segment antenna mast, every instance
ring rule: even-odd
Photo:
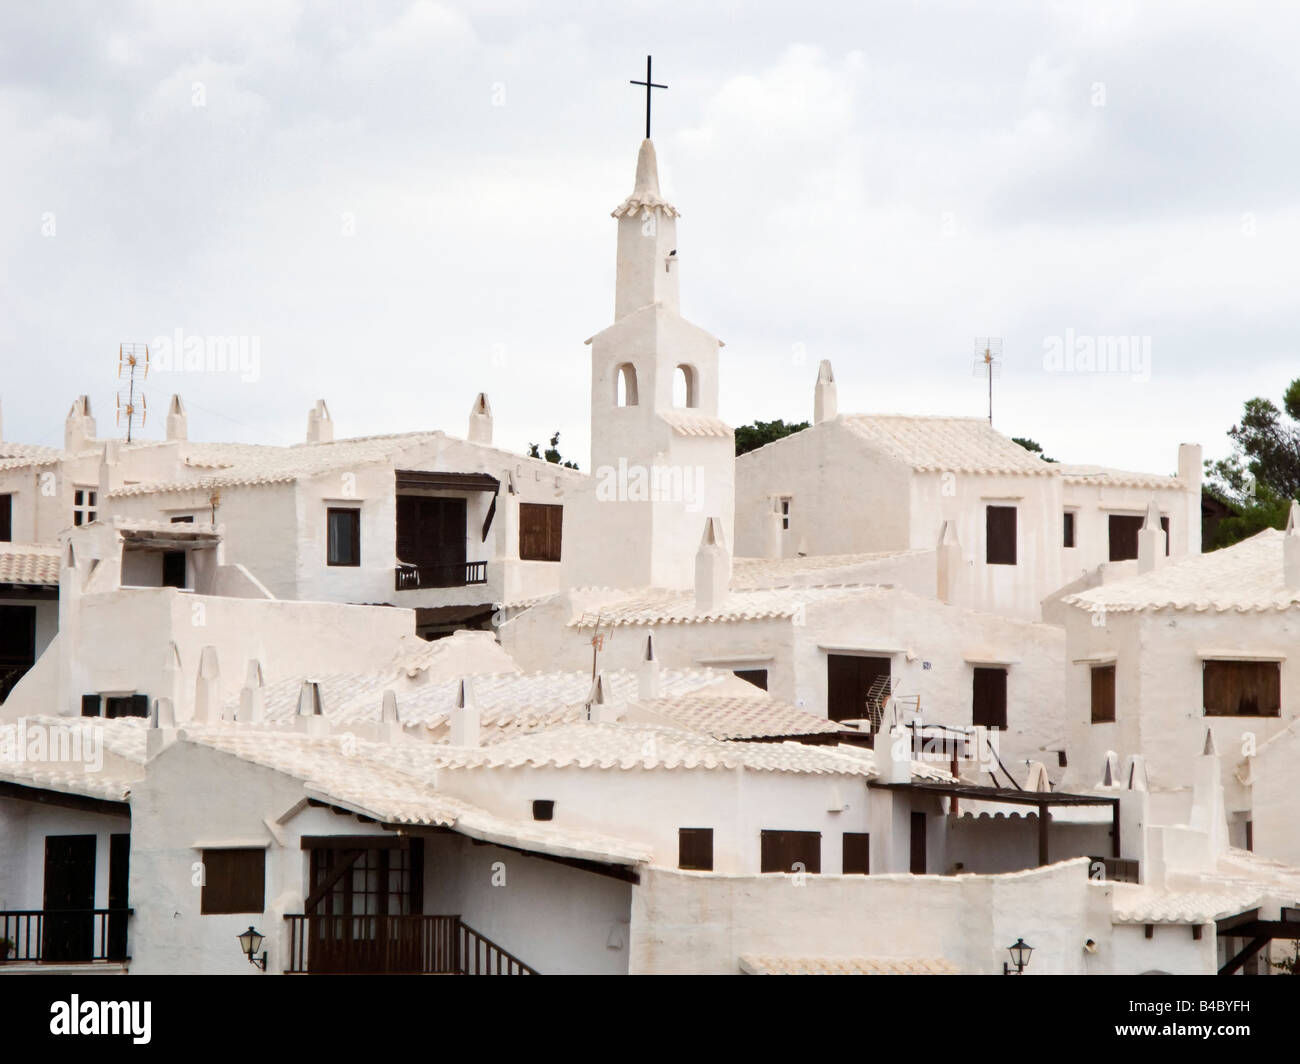
[[[150,361],[148,345],[141,343],[121,343],[119,347],[118,379],[122,378],[125,371],[129,383],[124,395],[120,389],[117,395],[116,419],[119,426],[125,420],[127,444],[131,442],[137,415],[141,427],[145,423],[147,412],[147,400],[142,390],[137,396],[136,378],[138,371],[141,381],[147,378]]]
[[[991,427],[993,422],[993,379],[1001,374],[1002,339],[998,337],[982,337],[975,340],[974,376],[986,375],[988,382],[988,420]]]

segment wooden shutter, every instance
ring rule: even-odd
[[[973,681],[972,724],[989,728],[1005,729],[1007,725],[1007,669],[998,667],[975,667]]]
[[[768,669],[738,669],[733,671],[735,676],[744,680],[763,690],[768,690]]]
[[[1280,662],[1224,661],[1209,660],[1204,663],[1203,676],[1203,695],[1204,711],[1207,716],[1256,716],[1275,717],[1280,715]]]
[[[1063,547],[1072,549],[1075,545],[1075,513],[1071,511],[1066,511],[1063,515]]]
[[[1115,722],[1116,718],[1116,707],[1115,700],[1116,666],[1112,665],[1091,667],[1091,723]]]
[[[1016,537],[1017,511],[1016,506],[1002,506],[988,505],[986,509],[986,564],[1016,565],[1017,561]]]
[[[827,696],[828,718],[835,721],[866,718],[867,714],[867,696],[876,680],[891,676],[891,659],[886,657],[828,654],[827,663]]]
[[[1160,519],[1160,525],[1164,534],[1165,550],[1165,555],[1169,557],[1171,544],[1170,531],[1170,518],[1163,515]]]
[[[8,542],[12,540],[12,495],[5,494],[0,496],[0,541]]]
[[[265,906],[264,898],[265,880],[265,850],[258,848],[240,849],[211,849],[203,851],[204,879],[201,896],[201,914],[263,913]]]
[[[851,833],[845,832],[843,836],[842,845],[842,874],[857,874],[866,875],[870,873],[870,860],[869,833]]]
[[[764,873],[794,873],[796,864],[802,864],[802,871],[809,873],[820,873],[821,837],[819,832],[763,830],[761,836],[760,870]]]
[[[1135,560],[1138,555],[1138,535],[1144,521],[1144,516],[1113,514],[1108,516],[1109,561]]]
[[[521,560],[551,561],[556,562],[561,560],[563,512],[563,505],[551,504],[521,503],[519,509],[519,551]]]
[[[713,861],[713,828],[680,828],[679,833],[679,868],[686,870],[712,871],[714,866]]]
[[[81,697],[81,717],[97,717],[100,715],[101,703],[100,695],[96,694],[86,694]]]

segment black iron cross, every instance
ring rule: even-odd
[[[667,89],[666,85],[657,84],[652,81],[651,69],[652,57],[647,55],[647,73],[645,82],[633,80],[629,83],[646,87],[646,140],[650,139],[651,133],[651,95],[654,88]]]

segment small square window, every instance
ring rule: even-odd
[[[203,849],[203,883],[201,897],[201,914],[261,914],[265,908],[265,849],[240,848],[236,849]]]
[[[680,828],[679,833],[679,868],[685,870],[712,871],[714,866],[713,847],[713,828]]]

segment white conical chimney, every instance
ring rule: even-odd
[[[731,574],[731,557],[726,547],[721,520],[715,517],[706,518],[704,531],[696,557],[695,592],[696,610],[703,613],[712,613],[722,608],[727,598]]]
[[[1156,504],[1153,499],[1148,506],[1143,524],[1138,536],[1138,573],[1144,573],[1152,571],[1163,565],[1166,553],[1166,535],[1160,523],[1160,516]]]
[[[603,673],[597,673],[590,690],[586,702],[586,717],[589,722],[599,723],[610,718],[612,707],[607,704],[606,685]]]
[[[941,526],[936,552],[937,597],[942,601],[949,604],[957,603],[960,598],[962,579],[965,569],[955,520],[944,520]]]
[[[256,659],[250,659],[247,666],[245,683],[241,689],[239,708],[236,720],[241,723],[255,724],[262,723],[265,719],[265,684],[260,662]]]
[[[74,401],[65,422],[65,449],[73,452],[85,449],[88,444],[94,441],[96,433],[96,424],[91,411],[91,406],[88,396],[82,395]]]
[[[1284,586],[1289,589],[1300,589],[1300,505],[1293,499],[1290,506],[1283,543]]]
[[[638,698],[643,701],[656,699],[661,696],[661,686],[660,663],[655,652],[653,632],[647,634],[643,656],[638,669]]]
[[[195,723],[204,724],[218,723],[221,715],[220,694],[220,672],[216,646],[209,645],[202,647],[196,681],[194,710],[192,718]]]
[[[479,392],[470,411],[467,439],[472,442],[491,446],[493,438],[493,416],[489,401],[485,393]]]
[[[383,693],[381,707],[381,731],[384,741],[391,742],[399,742],[404,734],[400,719],[396,694],[393,689],[386,689]]]
[[[179,394],[172,394],[170,401],[166,421],[166,427],[165,436],[167,441],[182,441],[187,439],[187,414],[182,400]]]
[[[314,736],[322,736],[328,734],[328,724],[324,715],[322,698],[319,682],[304,680],[300,688],[295,720],[295,730]]]
[[[334,430],[332,420],[324,399],[319,399],[309,413],[306,442],[311,443],[323,443],[332,442],[334,438]]]
[[[456,704],[450,715],[450,734],[449,739],[452,746],[461,747],[478,747],[481,743],[481,722],[480,713],[474,698],[471,682],[468,678],[463,678],[460,683]]]
[[[837,389],[830,360],[821,360],[815,387],[814,404],[814,425],[836,417],[838,412],[837,405]]]

